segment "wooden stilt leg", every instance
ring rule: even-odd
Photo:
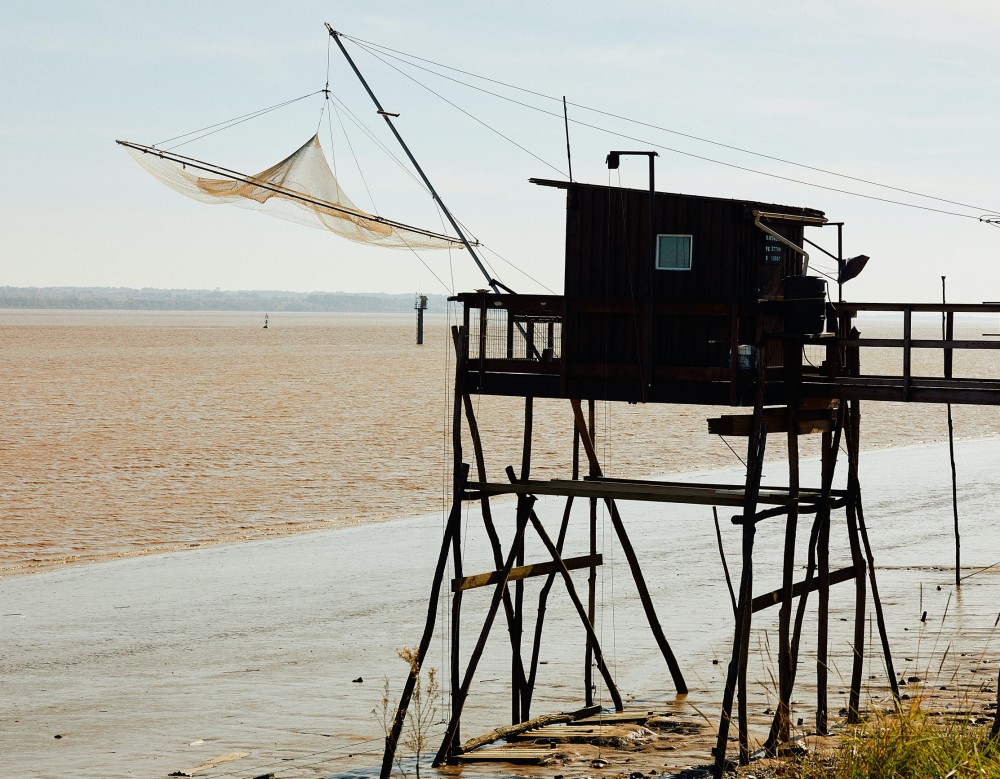
[[[817,561],[819,585],[818,593],[817,640],[817,700],[816,727],[819,734],[826,735],[828,730],[828,657],[829,595],[830,590],[829,569],[830,508],[828,490],[824,490],[823,502],[818,516],[820,523],[817,541]],[[836,459],[837,451],[831,450],[833,438],[832,433],[823,433],[822,456],[823,483],[832,482],[832,473]]]
[[[998,672],[997,691],[997,705],[995,710],[994,721],[991,728],[991,738],[996,739],[1000,738],[1000,672]]]
[[[749,765],[749,739],[747,715],[747,674],[752,608],[753,561],[752,556],[755,531],[755,526],[752,521],[743,529],[743,563],[746,575],[741,584],[741,591],[743,603],[740,612],[740,624],[738,628],[740,637],[739,646],[739,655],[737,659],[738,689],[738,723],[739,761],[740,765]]]
[[[487,478],[483,448],[476,416],[470,395],[466,392],[463,397],[466,419],[474,451],[479,481],[486,482]],[[495,568],[500,569],[503,563],[503,554],[499,537],[493,520],[489,496],[484,493],[481,499],[481,510],[484,525],[492,551]],[[514,607],[509,588],[503,592],[503,604],[509,635],[513,635],[512,629],[514,622]],[[522,685],[526,685],[522,654],[511,644],[514,676]]]
[[[417,652],[416,662],[412,665],[403,690],[390,733],[386,738],[386,746],[380,775],[381,779],[387,779],[391,774],[394,756],[410,700],[433,634],[433,629],[437,610],[438,596],[442,583],[452,536],[459,534],[461,513],[461,505],[457,503],[451,514],[442,543],[432,585],[424,631]]]
[[[458,729],[461,715],[474,675],[483,652],[491,629],[502,600],[502,594],[507,585],[510,572],[514,565],[528,521],[528,510],[533,499],[526,497],[524,509],[518,512],[517,526],[514,539],[494,591],[484,624],[472,653],[463,679],[455,696],[455,705],[441,745],[434,759],[433,766],[437,767],[448,759],[455,734]]]
[[[524,581],[519,579],[514,586],[514,617],[511,632],[512,654],[512,724],[518,724],[527,718],[524,709],[525,686],[521,661],[521,650],[523,627]],[[530,476],[530,468],[533,421],[533,397],[525,397],[522,459],[520,479],[527,481]],[[516,550],[516,565],[520,566],[524,564],[523,534]],[[527,501],[518,498],[518,513],[526,511]]]
[[[688,689],[678,664],[667,641],[655,612],[638,560],[615,503],[613,499],[604,499],[610,513],[611,520],[623,552],[629,565],[648,623],[671,673],[677,693],[686,694]],[[602,475],[592,440],[586,430],[579,400],[572,400],[577,427],[581,435],[581,440],[591,464],[591,470],[597,475]]]
[[[525,685],[524,706],[525,720],[529,719],[530,706],[536,679],[544,621],[548,595],[553,585],[557,573],[553,572],[547,576],[539,594],[539,602],[528,674]],[[568,496],[556,545],[557,550],[561,556],[574,499]]]
[[[778,742],[788,742],[790,736],[790,707],[793,673],[791,654],[790,634],[795,566],[795,551],[800,493],[798,436],[799,416],[799,390],[801,379],[801,344],[788,339],[785,343],[784,355],[788,459],[790,503],[785,528],[782,580],[784,598],[779,611],[779,697],[775,718],[777,729],[772,728],[764,747],[768,754],[775,754]]]
[[[533,509],[529,509],[529,519],[543,543],[558,566],[567,588],[567,592],[581,619],[594,650],[596,664],[604,679],[617,711],[623,711],[623,702],[604,660],[596,633],[586,613],[584,606],[577,593],[571,577],[556,546],[552,542]]]
[[[866,610],[866,565],[861,548],[858,529],[856,502],[856,497],[860,490],[858,472],[860,417],[859,410],[856,402],[852,401],[848,408],[846,425],[848,458],[848,502],[846,508],[848,534],[855,575],[856,600],[853,648],[853,660],[847,724],[857,724],[860,720],[860,694],[862,681],[864,660],[864,633]]]
[[[779,611],[779,698],[776,713],[777,727],[765,744],[765,750],[770,754],[774,754],[778,743],[788,742],[790,735],[790,706],[793,672],[791,654],[790,634],[795,566],[795,549],[797,528],[799,487],[798,424],[797,409],[793,406],[788,409],[788,453],[790,506],[785,528],[785,539],[783,565],[783,582],[784,598]]]
[[[585,676],[584,680],[586,705],[594,705],[593,659],[594,655],[593,647],[588,636],[585,657]],[[589,529],[589,552],[593,558],[597,553],[597,502],[596,498],[590,498],[589,505],[588,525]],[[593,625],[596,621],[596,598],[597,570],[596,566],[592,566],[588,578],[588,618]]]
[[[835,472],[836,457],[829,462],[829,467],[824,466],[821,481],[821,494],[816,516],[811,530],[808,548],[807,565],[804,580],[807,586],[805,591],[799,598],[790,643],[791,683],[793,687],[797,672],[799,647],[809,593],[811,584],[817,573],[817,559],[820,533],[824,523],[828,523],[831,504],[830,493]],[[841,405],[838,411],[837,420],[830,448],[834,453],[839,449],[843,424],[844,405]],[[778,719],[776,713],[768,739],[768,744],[776,743],[778,727]]]
[[[457,685],[460,675],[460,655],[462,591],[458,590],[452,595],[450,668],[452,681],[451,689],[452,693],[452,715],[456,717],[456,726],[452,741],[449,745],[449,754],[461,741],[460,719],[456,698]],[[461,532],[454,532],[452,536],[452,561],[454,576],[458,578],[464,576],[463,571],[461,545]]]
[[[852,495],[859,533],[865,553],[869,585],[889,683],[892,694],[898,706],[900,700],[898,685],[891,654],[881,601],[878,589],[874,558],[866,526],[859,481],[850,488]],[[846,350],[845,361],[848,375],[860,375],[860,353],[856,347]],[[859,401],[853,401],[853,414],[856,432],[853,449],[855,461],[859,458],[860,447],[859,442],[860,420],[861,414]],[[850,319],[843,318],[840,328],[842,337],[858,337],[858,331],[850,327]]]
[[[815,576],[816,562],[816,544],[820,523],[817,516],[811,527],[807,550],[807,562],[804,580],[806,591],[799,597],[794,621],[791,632],[789,661],[791,670],[791,676],[789,683],[793,689],[798,665],[798,655],[808,595],[811,584]],[[775,748],[778,742],[778,731],[779,725],[777,712],[776,712],[765,747],[769,745],[771,749]]]
[[[899,692],[898,683],[894,669],[884,616],[876,579],[874,558],[867,531],[860,493],[856,497],[856,508],[860,535],[865,552],[868,568],[868,578],[876,615],[876,620],[885,661],[890,688],[895,700],[899,703]]]
[[[737,614],[732,653],[728,667],[718,734],[714,755],[713,778],[720,779],[725,771],[728,735],[731,722],[733,702],[739,687],[739,752],[741,765],[749,761],[748,736],[746,725],[746,664],[751,626],[753,579],[753,549],[755,530],[754,518],[759,492],[766,441],[766,427],[763,413],[762,390],[761,386],[755,407],[748,447],[748,462],[743,511],[743,560]]]
[[[594,691],[593,668],[594,650],[588,634],[585,652],[584,670],[585,703],[588,707],[594,704]],[[594,497],[589,502],[588,524],[589,530],[589,552],[594,557],[597,552],[597,501]],[[597,572],[596,566],[591,566],[588,579],[588,618],[593,625],[596,620],[596,594]],[[589,437],[592,442],[596,440],[596,405],[594,399],[588,399],[588,426]],[[578,428],[574,424],[574,479],[577,478],[579,454],[580,434]]]
[[[448,519],[433,579],[424,630],[417,651],[416,659],[407,678],[390,732],[387,736],[380,775],[380,779],[388,779],[391,774],[396,747],[404,724],[409,703],[426,654],[432,640],[439,595],[446,568],[452,536],[459,533],[461,516],[461,501],[456,499]],[[467,467],[464,471],[466,477],[468,472]],[[464,487],[464,477],[462,483]]]

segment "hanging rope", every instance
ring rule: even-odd
[[[963,581],[973,576],[984,572],[992,569],[1000,565],[1000,561],[993,564],[965,575],[961,577],[960,581]]]
[[[253,112],[186,133],[152,144],[155,147],[164,147],[164,145],[183,138],[189,139],[169,147],[165,147],[164,150],[171,150],[238,125],[306,99],[322,93],[322,89]]]
[[[721,434],[718,437],[741,463],[746,469],[747,463],[743,459]]]
[[[355,164],[369,197],[373,212],[376,216],[380,216],[369,186],[359,162],[352,143],[344,127],[342,119],[339,110],[337,112],[339,122],[346,142],[354,160]]]

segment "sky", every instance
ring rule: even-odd
[[[323,26],[326,21],[346,36],[417,57],[417,68],[350,40],[345,43],[387,111],[400,113],[397,126],[449,208],[480,242],[496,276],[519,292],[562,291],[564,193],[527,183],[530,177],[564,178],[568,163],[560,97],[568,99],[573,176],[579,181],[646,188],[646,162],[627,158],[611,179],[603,161],[609,149],[655,149],[658,190],[814,207],[844,226],[844,255],[868,254],[873,260],[844,291],[849,300],[940,301],[942,274],[952,302],[1000,300],[1000,228],[978,221],[983,214],[1000,214],[1000,3],[909,0],[755,3],[702,0],[663,2],[323,2],[303,1],[37,2],[6,0],[0,5],[0,153],[7,179],[0,195],[0,286],[93,286],[306,291],[452,292],[484,286],[469,257],[460,252],[402,252],[359,246],[325,232],[228,206],[199,204],[153,180],[113,142],[117,138],[152,144],[305,95],[312,96],[175,149],[246,173],[267,169],[318,131],[343,187],[357,204],[401,221],[440,230],[442,220],[430,199],[355,122],[365,127],[398,157],[400,151]],[[836,251],[836,231],[810,230],[812,240]],[[320,91],[328,81],[335,102],[327,103]],[[951,214],[885,202],[895,200]]]

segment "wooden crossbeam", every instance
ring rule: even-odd
[[[756,612],[784,602],[784,589],[778,589],[752,599],[752,612]],[[820,585],[819,576],[810,580],[799,582],[793,585],[792,598],[799,597],[808,592],[812,592],[818,589]],[[829,585],[840,583],[854,579],[856,575],[856,571],[854,565],[829,573]]]
[[[503,571],[496,570],[490,572],[455,578],[451,584],[451,591],[455,592],[493,585],[500,581]],[[516,567],[512,568],[507,579],[512,581],[559,572],[561,568],[553,561]],[[563,559],[564,566],[569,570],[599,566],[603,564],[603,558],[601,554]]]
[[[459,762],[465,763],[478,762],[501,762],[527,764],[542,764],[556,757],[556,751],[550,748],[519,747],[504,747],[487,750],[479,750],[458,755],[454,758]]]
[[[570,480],[530,481],[511,484],[480,482],[469,482],[468,486],[477,496],[484,493],[494,495],[515,493],[520,494],[569,496],[610,500],[632,500],[736,507],[743,507],[745,488],[741,485],[704,485],[693,483],[603,480]],[[796,502],[789,496],[787,487],[761,487],[757,502],[767,505],[789,506]],[[819,500],[819,492],[815,490],[800,490],[800,497],[805,500]],[[831,494],[839,496],[846,495],[844,491],[832,490]]]
[[[724,415],[719,417],[708,419],[708,432],[715,435],[748,437],[751,430],[752,415]],[[836,411],[798,412],[798,435],[830,432],[833,428],[833,417]],[[769,409],[764,412],[768,434],[789,432],[787,415],[784,409]]]

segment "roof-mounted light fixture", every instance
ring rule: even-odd
[[[859,255],[846,260],[842,265],[838,274],[838,283],[842,284],[858,276],[865,267],[870,258],[866,255]]]

